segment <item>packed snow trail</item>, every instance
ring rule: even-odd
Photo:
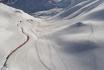
[[[8,68],[8,64],[7,63],[9,59],[12,55],[13,54],[17,51],[19,51],[17,50],[21,48],[29,41],[30,37],[24,32],[23,28],[21,28],[22,33],[26,36],[26,41],[23,42],[25,43],[23,43],[16,48],[7,55],[9,56],[7,56],[5,61],[1,69],[2,70],[4,70],[6,68],[7,69]]]

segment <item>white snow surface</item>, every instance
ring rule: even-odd
[[[19,49],[12,53],[12,55],[8,58],[7,63],[7,68],[4,68],[4,70],[104,70],[104,54],[103,56],[104,50],[104,24],[104,5],[103,0],[96,0],[94,1],[88,0],[73,7],[65,11],[65,10],[58,14],[47,20],[34,17],[31,16],[21,10],[10,7],[1,3],[0,4],[0,70],[2,67],[6,60],[6,57],[16,48],[20,46],[21,46]],[[79,9],[75,8],[78,7]]]

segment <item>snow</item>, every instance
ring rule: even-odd
[[[103,18],[104,13],[103,0],[98,0],[92,1],[94,0],[88,0],[90,1],[86,1],[82,2],[67,10],[66,9],[60,13],[46,20],[47,19],[38,18],[31,16],[21,10],[10,7],[4,4],[0,3],[0,69],[4,68],[4,70],[53,70],[104,70],[104,54],[103,56],[104,50],[104,46],[103,48],[104,42],[104,35],[103,37],[104,31],[104,20],[103,22],[104,16]]]

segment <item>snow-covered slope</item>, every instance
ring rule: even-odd
[[[86,12],[88,12],[99,5],[104,2],[103,0],[93,0],[95,1],[91,0],[86,0],[88,1],[84,1],[79,3],[74,6],[70,7],[72,8],[69,7],[61,12],[54,17],[63,18],[61,19],[66,18],[70,19],[75,17],[81,14],[86,14]]]
[[[6,4],[16,8],[21,9],[28,13],[31,13],[44,10],[47,10],[55,7],[54,3],[55,4],[59,1],[57,0],[1,0],[2,2]]]
[[[49,18],[54,16],[63,10],[63,8],[54,8],[49,10],[37,12],[33,13],[31,13],[32,16],[42,18],[46,18],[44,19]]]
[[[28,68],[26,68],[28,66],[28,64],[26,64],[23,61],[26,58],[26,63],[28,61],[30,62],[29,65],[30,67],[29,68],[31,67],[32,70],[36,69],[34,68],[34,64],[36,64],[35,61],[34,61],[35,59],[34,60],[35,56],[38,56],[32,52],[33,52],[35,52],[35,49],[34,49],[34,43],[33,42],[35,42],[30,40],[30,38],[33,40],[37,40],[37,38],[36,35],[32,32],[32,29],[33,29],[34,25],[36,24],[36,25],[40,25],[38,23],[43,22],[43,21],[37,18],[35,18],[23,12],[23,11],[9,7],[1,3],[0,3],[0,38],[1,40],[0,40],[0,68],[2,69],[3,68],[5,70],[5,67],[7,67],[7,69],[6,70],[9,69],[9,70],[23,70],[24,68],[26,68],[25,70],[30,70]],[[27,44],[27,48],[25,48],[25,50],[22,49],[21,47],[23,46],[26,47],[26,45],[25,44]],[[31,62],[34,62],[34,63],[32,64],[33,66],[31,67]],[[29,35],[31,35],[32,37],[28,36],[28,33],[29,33]],[[28,47],[30,45],[31,49],[29,49],[29,47]],[[23,54],[18,56],[18,54]],[[27,60],[28,58],[27,57],[29,57],[29,60]],[[28,49],[28,51],[26,51],[26,49]],[[24,67],[24,65],[26,65],[26,67]],[[33,45],[33,48],[32,48],[32,45]],[[33,60],[30,59],[33,58]],[[23,65],[23,68],[21,67]],[[33,25],[32,23],[34,23]],[[32,42],[33,44],[31,44]],[[20,47],[21,49],[19,49]],[[18,51],[16,51],[17,49]],[[16,56],[15,54],[17,54]],[[31,27],[31,30],[30,27]],[[33,39],[32,38],[33,37]],[[22,52],[21,51],[22,50]],[[33,52],[32,51],[33,50]],[[32,53],[32,55],[31,54]],[[21,57],[21,56],[23,56]],[[19,57],[17,58],[17,57]],[[24,58],[22,59],[22,58]],[[17,60],[17,59],[19,59]],[[21,60],[19,61],[19,60]],[[9,61],[11,61],[9,62]],[[28,43],[27,43],[28,42]],[[27,52],[27,53],[26,53]],[[4,67],[3,67],[4,66]]]
[[[51,18],[55,20],[46,20],[33,17],[27,14],[20,10],[12,8],[3,4],[0,4],[0,68],[6,70],[55,70],[104,70],[104,54],[103,56],[104,50],[104,46],[103,48],[104,42],[104,35],[103,37],[104,31],[104,16],[103,18],[104,12],[104,5],[103,0],[99,0],[91,1],[93,0],[89,0],[80,3],[69,9],[65,11],[65,10]]]

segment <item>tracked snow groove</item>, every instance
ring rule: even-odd
[[[36,46],[35,46],[38,58],[40,62],[47,70],[52,70],[43,62],[39,53],[38,47]]]
[[[8,64],[7,63],[9,59],[12,55],[13,54],[17,51],[18,51],[18,49],[22,48],[29,40],[30,38],[24,31],[22,27],[21,28],[22,32],[26,37],[26,41],[25,41],[20,45],[8,54],[8,56],[7,56],[5,61],[1,69],[2,70],[7,70],[8,68]]]
[[[37,45],[38,42],[36,42],[35,47],[37,55],[38,58],[41,64],[48,70],[53,70],[47,66],[42,60],[40,55],[39,52]],[[39,40],[39,39],[38,35],[35,34],[33,30],[30,30],[34,33],[33,34],[37,36],[38,40]]]

